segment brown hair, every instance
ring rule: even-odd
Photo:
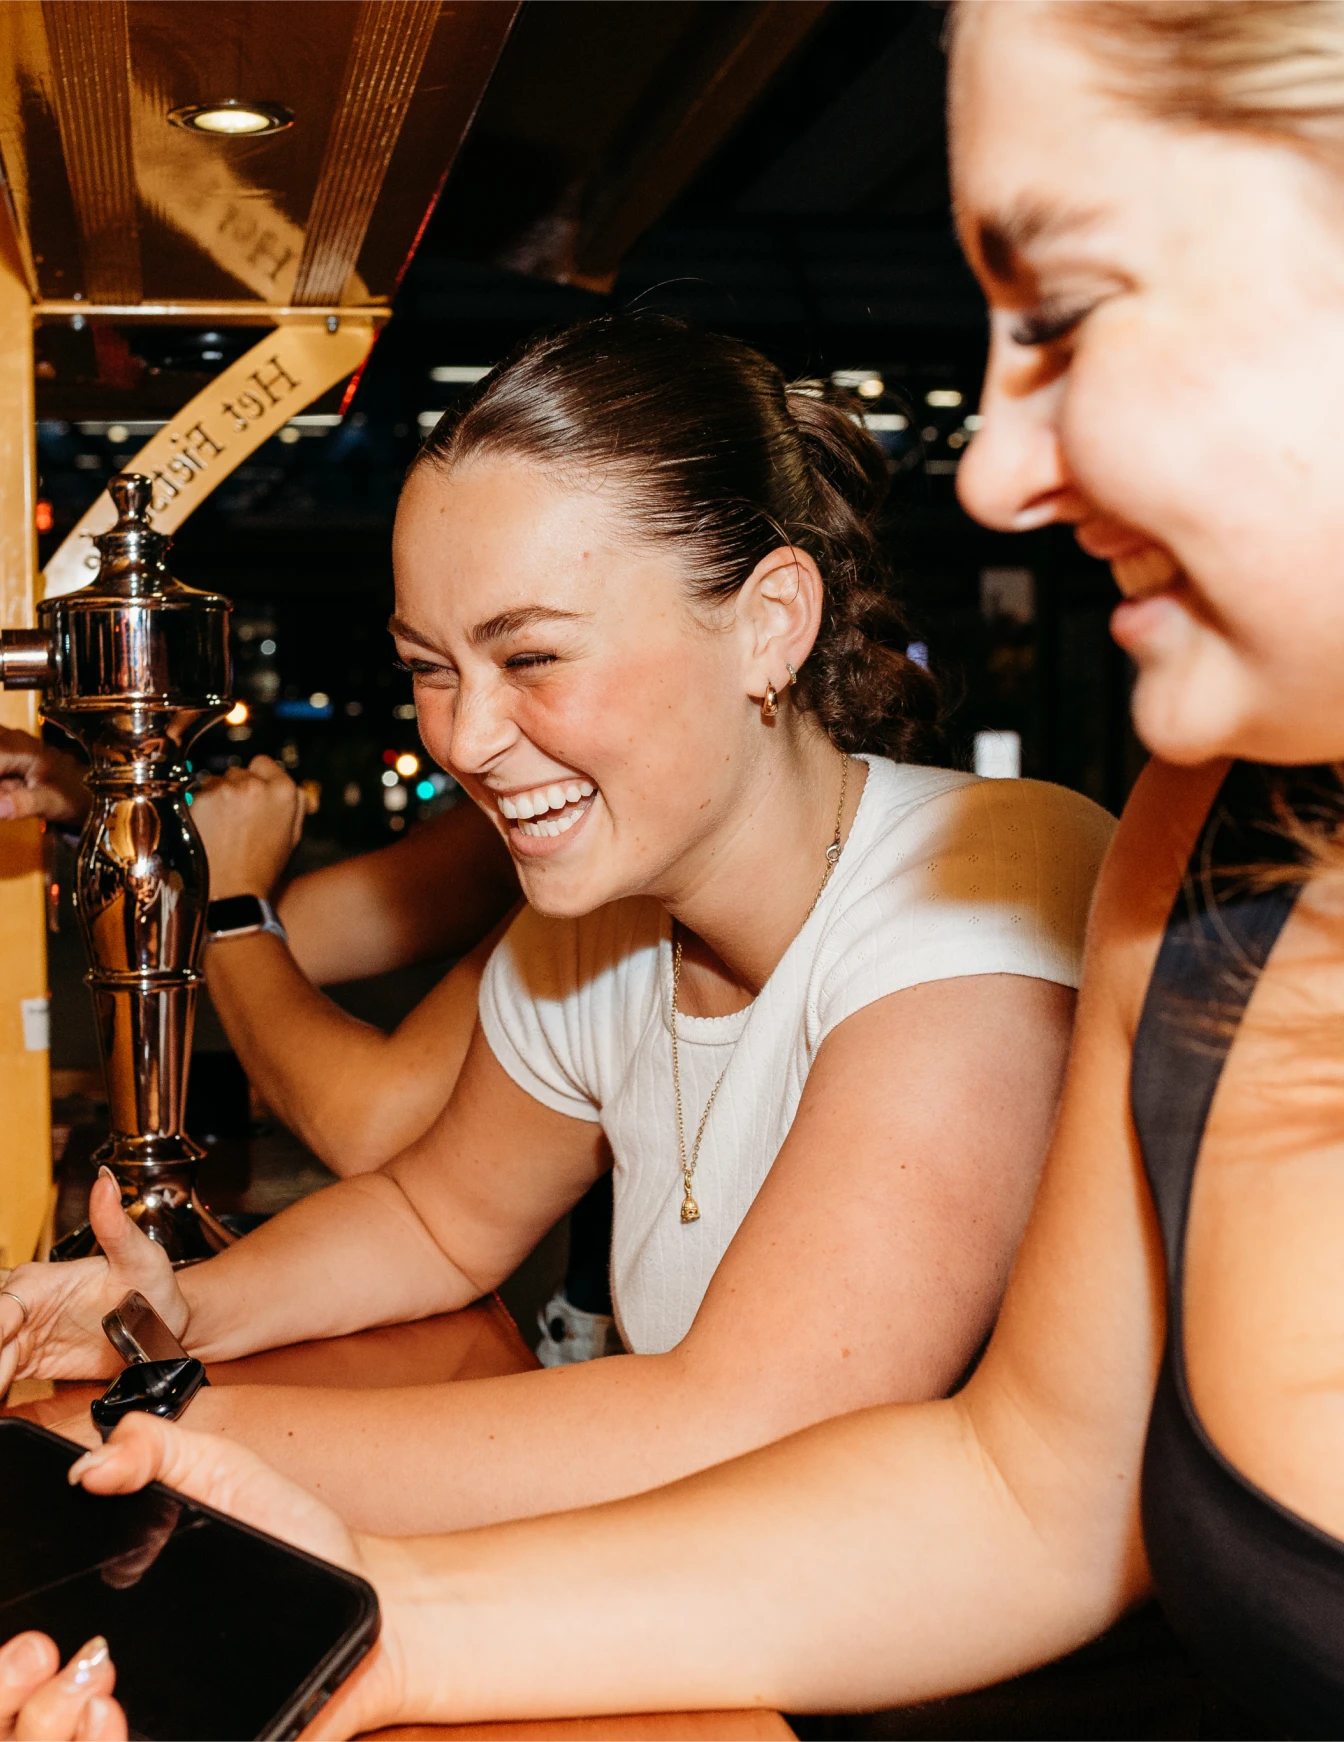
[[[905,654],[909,633],[878,530],[889,478],[884,454],[851,412],[787,383],[763,355],[735,339],[699,331],[678,320],[654,314],[626,314],[592,320],[534,339],[487,377],[464,406],[444,414],[416,461],[450,468],[475,453],[519,455],[556,468],[617,475],[625,485],[625,509],[639,533],[676,543],[692,573],[694,597],[711,602],[732,598],[762,558],[783,545],[795,545],[814,559],[826,585],[822,619],[814,648],[789,695],[796,706],[811,712],[838,747],[916,760],[936,750],[941,713],[939,691],[929,673]]]
[[[1339,0],[1067,0],[1054,2],[1051,16],[1094,54],[1113,93],[1151,118],[1279,138],[1331,154],[1344,145],[1344,4]]]

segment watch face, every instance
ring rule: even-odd
[[[264,926],[266,916],[260,899],[254,895],[239,895],[209,902],[207,913],[207,927],[212,934]]]

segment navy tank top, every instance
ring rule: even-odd
[[[1167,1341],[1146,1442],[1142,1480],[1142,1528],[1158,1595],[1174,1630],[1227,1686],[1293,1736],[1344,1736],[1344,1544],[1278,1504],[1230,1465],[1207,1436],[1190,1402],[1183,1357],[1184,1246],[1193,1179],[1209,1108],[1238,1024],[1299,891],[1300,883],[1265,889],[1244,876],[1250,865],[1293,863],[1300,855],[1272,804],[1269,770],[1236,763],[1225,780],[1202,831],[1165,932],[1135,1038],[1130,1101],[1165,1247],[1168,1314]],[[1331,776],[1322,769],[1279,776],[1278,789],[1299,817],[1318,809]]]

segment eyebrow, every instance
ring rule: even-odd
[[[542,621],[585,621],[588,614],[540,605],[532,605],[507,610],[474,626],[469,633],[468,640],[476,647],[502,639]],[[418,630],[403,618],[395,614],[389,619],[388,628],[391,634],[427,647],[435,646],[433,638]]]
[[[1034,246],[1059,240],[1093,226],[1100,214],[1098,208],[1069,207],[1034,201],[1025,201],[995,216],[978,219],[974,231],[977,250],[987,269],[997,279],[1006,283],[1018,276],[1023,268],[1023,255]]]

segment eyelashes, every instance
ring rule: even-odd
[[[1042,347],[1058,342],[1074,331],[1091,310],[1091,304],[1047,307],[1018,317],[1010,329],[1010,336],[1014,344],[1025,348]]]

